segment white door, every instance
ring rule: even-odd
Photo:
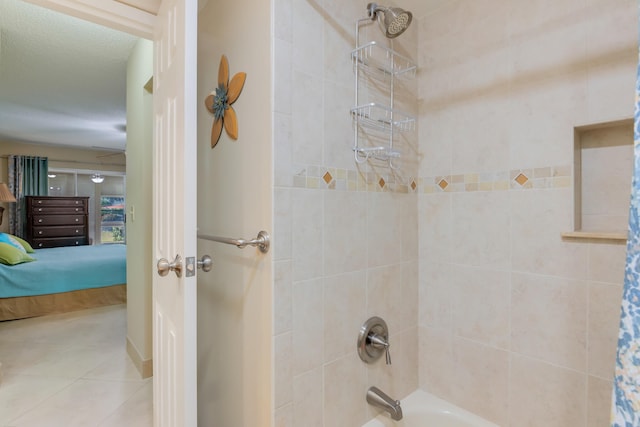
[[[153,274],[153,314],[154,426],[197,427],[196,284],[196,152],[197,2],[192,0],[163,0],[156,21],[154,35],[154,116],[153,249],[158,273]]]

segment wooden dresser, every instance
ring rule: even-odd
[[[26,196],[27,216],[27,240],[35,249],[64,246],[89,245],[88,226],[88,197],[65,197],[43,196]]]

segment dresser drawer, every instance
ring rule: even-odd
[[[32,235],[35,239],[39,238],[52,237],[83,237],[85,234],[85,230],[84,226],[54,226],[50,227],[33,227]]]
[[[36,207],[37,206],[64,206],[68,207],[79,206],[83,206],[87,203],[85,198],[60,198],[56,197],[46,198],[37,198],[33,197],[31,201],[32,206]]]
[[[64,225],[83,225],[85,222],[85,215],[34,215],[33,220],[31,224],[34,226]]]
[[[32,240],[32,246],[36,249],[57,247],[66,246],[74,246],[87,245],[89,240],[85,237],[77,238],[65,237],[63,238],[52,238],[36,239],[38,238]]]
[[[86,206],[32,206],[31,211],[32,215],[40,215],[57,214],[66,215],[79,214],[83,214],[87,212]]]

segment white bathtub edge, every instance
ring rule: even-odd
[[[457,406],[447,401],[437,397],[420,389],[417,389],[406,397],[401,400],[401,404],[402,410],[405,415],[417,412],[427,411],[451,413],[476,427],[500,427],[475,414]],[[403,421],[397,422],[393,421],[383,413],[374,418],[361,427],[387,427],[404,426]]]

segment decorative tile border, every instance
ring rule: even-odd
[[[345,191],[393,192],[402,193],[423,193],[497,191],[534,189],[567,188],[571,186],[573,181],[572,165],[563,165],[529,169],[516,169],[512,170],[486,173],[476,173],[416,178],[412,177],[405,178],[391,172],[385,175],[374,172],[360,172],[356,170],[316,166],[301,167],[293,176],[293,188],[325,189]]]
[[[422,193],[455,192],[494,191],[555,188],[569,188],[572,184],[572,169],[570,165],[529,169],[519,169],[489,173],[452,175],[446,176],[436,176],[421,178],[419,184]]]
[[[299,188],[316,189],[327,189],[347,191],[390,192],[404,193],[417,192],[419,187],[417,178],[412,178],[405,179],[391,173],[383,175],[373,172],[368,172],[362,173],[356,170],[337,168],[313,166],[302,167],[293,175],[293,187]]]

